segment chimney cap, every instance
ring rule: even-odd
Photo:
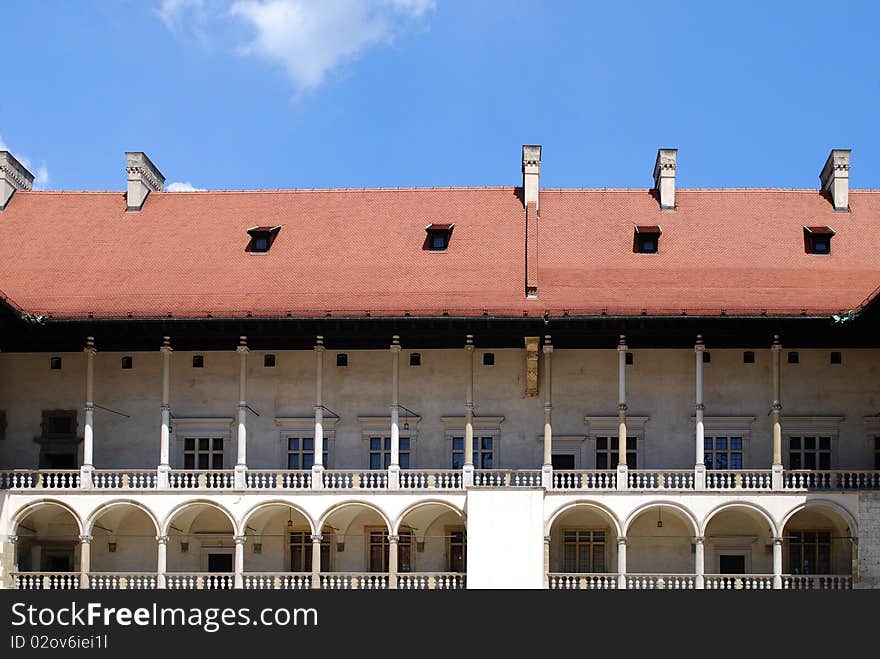
[[[143,182],[153,191],[161,191],[164,185],[165,177],[144,152],[140,151],[125,151],[126,163],[126,169],[129,175],[135,174],[139,174]]]
[[[540,164],[541,160],[541,155],[542,149],[541,145],[522,145],[522,161],[524,166],[527,164]]]
[[[659,187],[659,178],[666,176],[675,176],[675,172],[677,165],[677,148],[659,148],[657,152],[653,173],[655,183],[655,187]]]
[[[851,149],[831,149],[828,157],[819,176],[822,191],[827,190],[830,188],[834,178],[839,175],[847,176],[850,168],[851,153]]]
[[[0,150],[0,179],[7,180],[16,190],[31,190],[35,176],[8,150]]]

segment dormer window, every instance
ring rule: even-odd
[[[831,227],[825,226],[815,226],[811,227],[803,226],[804,232],[805,252],[811,254],[830,254],[831,248],[831,238],[835,235],[835,231]]]
[[[265,253],[269,251],[277,235],[282,226],[268,227],[270,226],[257,226],[246,230],[251,239],[245,251],[256,253]]]
[[[441,224],[431,223],[425,229],[427,234],[423,249],[430,251],[444,251],[448,248],[452,232],[454,228],[454,224]]]
[[[659,239],[662,232],[660,227],[655,225],[636,225],[634,229],[633,251],[636,253],[643,253],[654,254],[658,252],[659,243]]]

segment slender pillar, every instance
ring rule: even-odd
[[[238,422],[237,431],[237,463],[235,467],[235,487],[243,490],[246,486],[246,478],[247,464],[246,460],[247,438],[247,402],[246,398],[247,372],[247,358],[249,351],[246,336],[241,336],[239,345],[236,350],[240,357],[239,382]]]
[[[545,396],[544,407],[544,457],[542,469],[542,484],[544,488],[551,489],[553,484],[552,461],[552,380],[551,371],[553,347],[550,335],[545,335],[543,348],[544,358],[544,392]]]
[[[311,536],[312,542],[312,562],[311,585],[311,589],[321,589],[320,575],[322,567],[321,564],[321,552],[322,534],[315,534]]]
[[[704,576],[705,572],[704,545],[704,537],[697,537],[695,540],[695,589],[705,589],[705,580]]]
[[[781,402],[781,358],[782,346],[778,335],[774,335],[774,339],[771,349],[771,358],[772,392],[773,398],[771,411],[772,421],[772,486],[774,490],[782,489],[783,479],[782,451]]]
[[[466,392],[465,415],[464,455],[463,478],[465,487],[474,485],[473,444],[474,392],[474,350],[473,335],[467,334],[466,339]]]
[[[235,545],[234,556],[234,589],[244,589],[244,580],[243,576],[244,570],[244,555],[246,536],[244,535],[236,535],[234,538]]]
[[[90,586],[88,574],[90,570],[90,552],[92,537],[91,535],[80,535],[80,589],[88,589]]]
[[[773,542],[773,589],[782,589],[783,550],[783,539],[780,537],[774,537]]]
[[[627,409],[626,388],[626,353],[628,349],[626,342],[625,335],[620,335],[618,346],[619,385],[618,424],[618,463],[617,490],[628,490],[627,445],[627,434],[626,413]]]
[[[627,553],[627,539],[624,537],[619,537],[617,543],[617,554],[618,588],[619,590],[626,589]]]
[[[398,546],[399,536],[395,535],[388,535],[389,547],[388,572],[388,589],[397,589],[398,557]]]
[[[2,559],[3,563],[2,570],[4,576],[4,580],[0,582],[0,587],[10,589],[15,587],[14,579],[11,573],[18,572],[18,535],[7,535],[7,546]]]
[[[167,554],[167,546],[169,538],[167,535],[161,535],[156,537],[157,543],[157,589],[166,589]]]
[[[323,369],[324,357],[326,350],[323,343],[323,336],[318,335],[316,339],[316,344],[314,348],[316,359],[316,385],[315,408],[314,457],[312,469],[312,489],[323,489],[323,447],[324,443],[323,420]]]
[[[544,588],[549,590],[550,584],[549,576],[550,570],[551,536],[544,536],[543,566],[544,568]]]
[[[399,461],[399,361],[401,348],[398,335],[394,335],[390,348],[392,360],[392,399],[390,407],[391,415],[391,446],[388,489],[399,489]]]
[[[706,469],[704,459],[704,414],[705,410],[704,399],[704,363],[705,345],[701,335],[698,334],[694,349],[695,355],[696,388],[695,393],[695,489],[700,490],[705,489],[706,481]]]
[[[84,350],[86,357],[86,397],[84,411],[83,460],[81,469],[80,488],[91,488],[94,469],[93,452],[94,424],[94,360],[96,352],[94,338],[90,336],[87,340]]]
[[[171,355],[173,351],[170,344],[170,337],[164,336],[160,350],[162,357],[162,391],[161,414],[160,445],[160,460],[158,468],[158,487],[161,489],[170,487],[169,477],[170,467],[170,383]]]

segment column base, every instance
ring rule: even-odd
[[[157,489],[170,489],[170,466],[167,464],[160,464],[157,469]]]
[[[474,485],[474,473],[475,469],[473,464],[465,464],[462,468],[462,483],[464,488],[473,487]]]
[[[241,465],[237,464],[234,469],[234,489],[246,489],[246,479],[247,469],[246,465]]]
[[[773,578],[773,589],[777,590],[781,590],[782,588],[782,576],[780,575],[774,575]]]
[[[93,489],[93,483],[94,465],[84,465],[83,464],[80,469],[80,482],[79,487],[82,489]]]
[[[618,465],[617,470],[617,490],[629,490],[628,475],[628,467],[625,465]]]
[[[783,464],[773,464],[771,468],[772,469],[771,478],[771,488],[776,491],[783,490]]]
[[[705,464],[695,464],[695,474],[694,489],[698,491],[706,490],[706,469]]]
[[[553,469],[551,464],[544,464],[542,467],[542,487],[549,490],[553,488]]]
[[[617,589],[620,590],[625,590],[626,588],[626,575],[621,573],[618,577],[617,582]]]
[[[324,469],[323,465],[313,465],[311,473],[311,489],[316,490],[324,489],[324,482],[323,478],[324,474]]]
[[[400,490],[400,465],[391,465],[388,469],[388,490]]]

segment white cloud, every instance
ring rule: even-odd
[[[32,167],[30,158],[20,153],[13,151],[5,142],[0,135],[0,150],[10,151],[15,158],[27,169],[34,175],[33,188],[37,190],[44,190],[48,188],[50,183],[50,178],[48,168],[44,160],[35,171]]]
[[[330,72],[345,62],[355,59],[369,48],[382,43],[391,43],[403,30],[435,8],[437,0],[238,0],[222,3],[218,0],[162,0],[158,14],[169,30],[179,33],[185,29],[197,36],[211,35],[221,40],[233,38],[220,21],[232,22],[252,35],[235,49],[240,55],[257,57],[281,66],[297,88],[306,91],[320,86]]]
[[[207,189],[201,188],[197,188],[193,186],[190,182],[173,182],[165,186],[164,190],[168,192],[193,192],[204,191]]]

